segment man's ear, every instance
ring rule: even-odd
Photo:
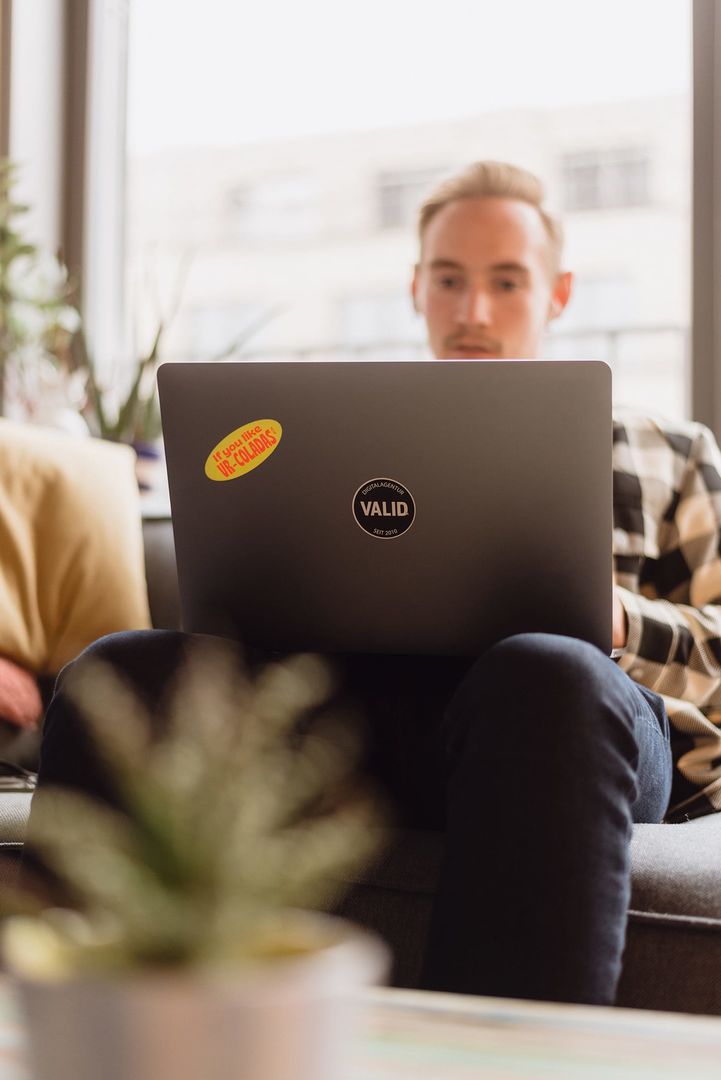
[[[564,310],[571,296],[573,283],[573,276],[571,272],[562,272],[557,275],[554,284],[549,305],[548,318],[549,321],[558,317]]]
[[[414,310],[418,313],[421,313],[418,296],[419,292],[419,276],[420,268],[419,264],[415,264],[410,287],[410,291]]]

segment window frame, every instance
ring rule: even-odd
[[[721,290],[721,115],[721,63],[718,58],[721,47],[721,0],[693,0],[693,98],[691,314],[691,355],[689,367],[691,412],[694,419],[710,426],[719,441],[721,437],[721,308],[714,302]]]
[[[0,5],[0,156],[5,157],[9,156],[11,68],[12,53],[11,44],[12,20],[12,6],[13,0],[4,0]]]

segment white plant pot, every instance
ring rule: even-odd
[[[388,952],[376,937],[333,918],[324,916],[334,927],[343,926],[342,937],[335,933],[335,943],[303,956],[260,964],[256,968],[220,975],[139,973],[116,978],[74,977],[56,982],[16,979],[27,1032],[27,1050],[32,1080],[339,1080],[343,1072],[343,1055],[352,1036],[354,991],[385,976]]]

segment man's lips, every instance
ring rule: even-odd
[[[446,347],[448,350],[470,355],[488,355],[499,356],[502,350],[499,343],[491,342],[470,342],[448,341]]]

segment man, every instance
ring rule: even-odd
[[[467,358],[533,359],[539,355],[541,339],[549,321],[561,315],[571,295],[572,274],[560,271],[563,239],[561,225],[542,208],[543,189],[534,176],[501,163],[482,162],[440,186],[421,207],[419,225],[421,260],[415,270],[412,285],[413,306],[425,317],[430,347],[437,359]],[[621,648],[626,644],[626,616],[620,597],[614,594],[613,646]]]
[[[365,703],[372,730],[372,763],[409,821],[446,826],[446,851],[425,964],[424,985],[429,988],[557,1000],[612,1003],[619,974],[629,893],[629,840],[633,822],[661,822],[672,798],[684,816],[721,807],[721,742],[711,707],[721,703],[721,524],[721,456],[710,434],[697,424],[666,426],[628,415],[615,425],[615,556],[614,645],[626,650],[618,665],[589,643],[543,634],[522,634],[497,643],[472,665],[455,659],[351,657],[341,659],[349,694]],[[561,270],[561,229],[542,207],[542,188],[532,175],[504,164],[480,162],[440,186],[420,210],[421,251],[412,286],[414,305],[426,320],[431,347],[438,357],[536,357],[547,322],[561,313],[571,293],[571,276]],[[153,706],[183,656],[184,635],[159,633],[108,637],[88,651],[118,663]],[[97,766],[83,746],[78,721],[61,685],[48,714],[39,783],[58,781],[100,788]],[[678,740],[674,794],[669,720],[657,691],[665,693]]]

